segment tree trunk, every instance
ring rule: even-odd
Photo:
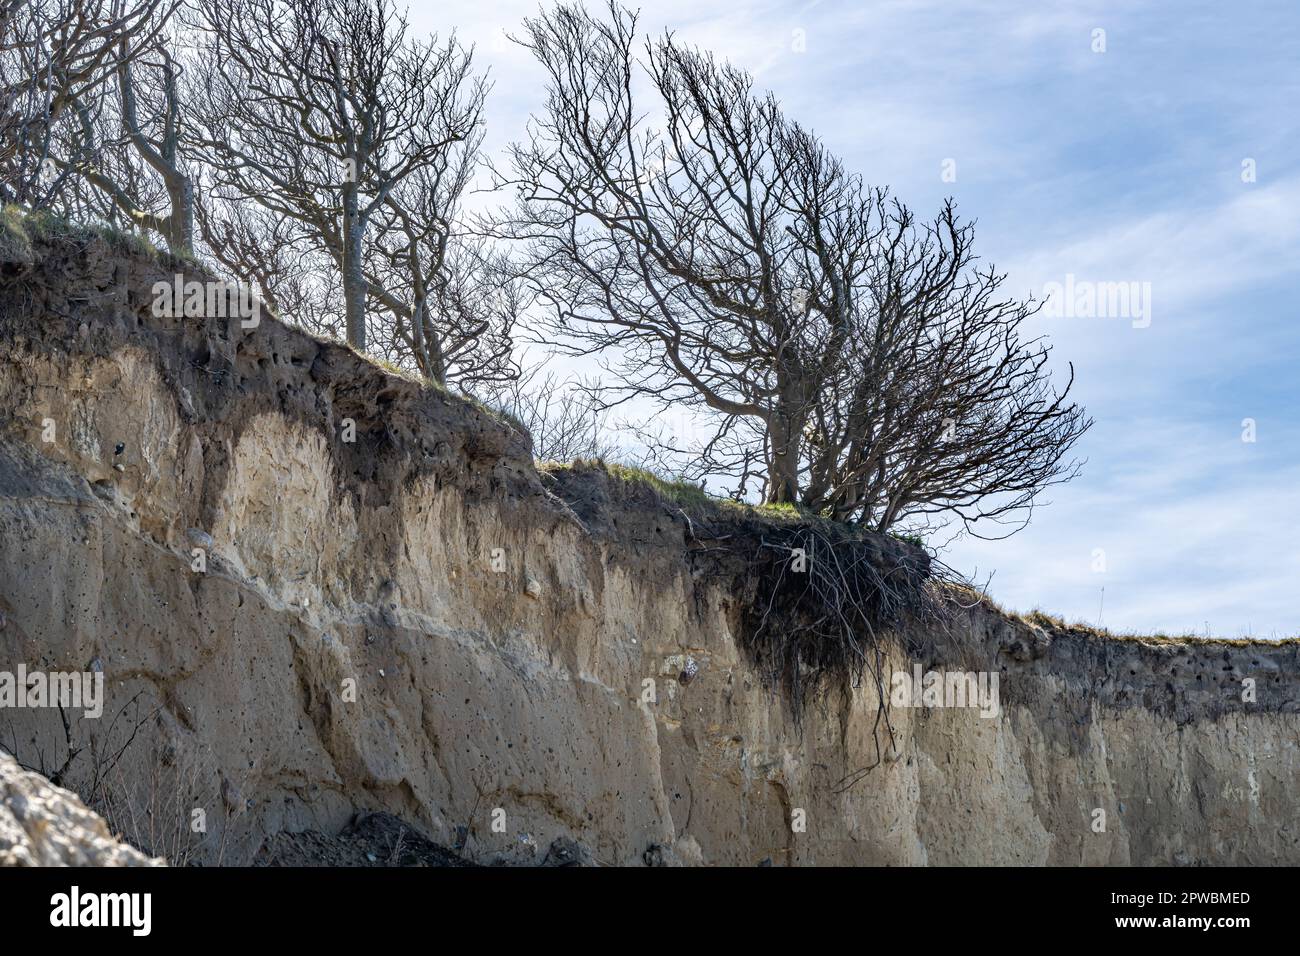
[[[364,234],[364,224],[360,218],[358,189],[353,185],[343,190],[344,223],[343,238],[343,287],[348,343],[360,352],[366,349],[366,285],[363,266],[362,249]]]
[[[166,238],[170,252],[175,255],[185,257],[193,257],[194,217],[194,184],[190,178],[182,175],[175,181],[167,182],[171,207]]]
[[[798,498],[799,431],[791,427],[782,414],[777,412],[769,426],[772,450],[767,497],[767,503],[795,503]]]
[[[435,334],[431,336],[426,335],[426,349],[431,361],[430,378],[438,384],[446,387],[446,364],[442,346],[442,340]]]

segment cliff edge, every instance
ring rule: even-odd
[[[341,345],[317,340],[266,315],[248,329],[235,319],[158,315],[154,284],[204,277],[191,266],[94,232],[48,225],[0,245],[0,672],[102,674],[103,715],[56,707],[0,707],[0,744],[30,766],[48,765],[134,845],[177,862],[258,862],[295,834],[339,835],[360,812],[392,815],[473,862],[542,863],[556,848],[601,864],[1300,864],[1300,644],[1120,638],[1007,615],[975,595],[938,585],[934,614],[893,621],[880,640],[880,674],[969,674],[998,690],[995,706],[881,706],[894,685],[865,679],[795,707],[756,659],[749,639],[769,582],[753,571],[753,547],[790,529],[790,519],[721,506],[696,512],[598,464],[538,472],[526,436],[483,408],[385,371]],[[923,556],[891,538],[867,542],[879,567],[924,572]],[[162,807],[152,817],[204,823],[150,834],[121,807]]]

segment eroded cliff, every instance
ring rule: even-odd
[[[781,692],[764,685],[740,635],[759,587],[728,540],[766,519],[702,522],[648,488],[589,467],[538,473],[525,436],[477,406],[387,373],[341,346],[316,340],[266,316],[251,330],[232,320],[158,316],[150,289],[189,267],[118,246],[90,232],[50,230],[0,262],[0,669],[102,672],[108,698],[98,721],[52,708],[0,708],[0,746],[98,803],[152,805],[163,834],[108,814],[131,841],[155,853],[210,862],[264,859],[284,833],[338,834],[359,810],[391,812],[474,861],[541,862],[558,837],[601,864],[1300,863],[1300,647],[1292,643],[1125,640],[1021,620],[954,591],[939,618],[899,629],[887,638],[887,670],[996,673],[1000,709],[891,707],[894,745],[881,748],[876,684],[825,697],[797,722]],[[899,558],[906,546],[882,538],[881,559]]]

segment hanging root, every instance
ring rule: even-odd
[[[798,724],[808,705],[835,688],[849,694],[865,677],[874,684],[879,703],[873,730],[877,766],[883,755],[881,729],[894,749],[895,734],[889,717],[884,636],[907,621],[925,620],[936,612],[931,576],[942,568],[923,551],[883,536],[859,534],[846,527],[807,525],[771,530],[763,536],[753,563],[756,595],[748,610],[743,642],[769,688],[783,690]],[[868,767],[847,776],[836,789],[845,789],[872,768]]]

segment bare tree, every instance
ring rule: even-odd
[[[310,228],[296,219],[284,218],[219,188],[209,192],[195,208],[198,232],[202,238],[202,251],[211,266],[253,286],[274,315],[322,337],[343,339],[346,329],[338,271],[330,257],[320,249]]]
[[[40,209],[55,201],[72,172],[66,156],[51,152],[57,141],[77,142],[85,132],[83,116],[77,115],[77,106],[97,99],[132,61],[154,45],[178,0],[0,0],[0,173],[0,200]],[[81,142],[80,151],[93,150],[93,143]]]
[[[340,273],[348,342],[360,349],[366,348],[367,263],[372,224],[408,178],[467,146],[480,123],[486,84],[471,71],[471,56],[454,39],[419,41],[408,38],[408,25],[387,0],[198,0],[201,59],[209,66],[196,85],[197,128],[192,145],[210,165],[211,185],[307,226],[312,241],[331,258]]]
[[[172,254],[190,257],[194,252],[195,183],[180,150],[183,116],[179,87],[181,69],[166,37],[154,36],[147,46],[130,50],[121,42],[115,60],[116,84],[106,84],[74,98],[71,108],[77,119],[76,145],[54,160],[59,168],[92,188],[92,196],[64,196],[61,204],[69,214],[100,218],[162,237]]]
[[[393,318],[380,329],[380,349],[400,363],[410,362],[421,375],[443,386],[451,382],[468,392],[495,387],[518,377],[513,357],[513,329],[526,305],[522,288],[502,265],[502,256],[487,243],[458,229],[459,202],[475,167],[480,136],[476,134],[461,154],[443,153],[394,188],[376,214],[374,242],[370,246],[365,269],[370,297]]]
[[[521,271],[547,310],[549,330],[574,354],[601,353],[620,383],[610,403],[634,397],[710,410],[720,423],[694,464],[701,473],[728,473],[742,484],[759,466],[765,501],[798,503],[828,515],[885,529],[916,516],[943,510],[971,522],[1017,514],[1045,487],[1076,472],[1064,456],[1090,422],[1049,385],[1046,345],[1017,336],[1035,306],[998,295],[1006,276],[976,267],[970,231],[949,203],[933,222],[922,226],[905,207],[846,171],[813,134],[786,118],[772,95],[758,96],[745,72],[681,44],[670,34],[645,44],[643,60],[635,59],[636,15],[611,4],[606,18],[592,16],[580,6],[561,6],[525,22],[523,42],[548,72],[547,104],[497,181],[518,191],[514,209],[495,218],[495,231],[523,246]],[[663,112],[657,129],[641,121],[647,109],[632,96],[643,75]]]
[[[191,256],[194,248],[195,187],[193,179],[184,166],[180,152],[181,125],[183,120],[182,105],[179,98],[179,66],[164,42],[156,42],[147,54],[137,57],[138,64],[134,67],[123,46],[117,61],[118,91],[123,134],[134,155],[158,177],[166,194],[166,213],[150,213],[119,192],[113,195],[119,206],[127,206],[133,218],[164,236],[172,253]],[[138,95],[133,71],[146,72],[150,79],[142,95]]]
[[[203,0],[187,19],[192,32],[179,41],[162,33],[179,0],[151,0],[127,16],[124,0],[112,4],[3,0],[3,35],[15,41],[0,58],[9,101],[27,95],[30,117],[4,112],[22,197],[79,221],[99,221],[161,237],[175,254],[194,255],[256,286],[277,314],[320,334],[337,335],[444,385],[452,382],[466,390],[498,386],[517,376],[512,332],[524,305],[520,287],[500,266],[500,255],[458,225],[460,200],[477,165],[486,82],[472,72],[471,56],[451,38],[446,44],[408,40],[406,23],[386,0]],[[69,73],[69,43],[81,36],[53,22],[74,12],[99,44],[76,40],[95,54],[94,69],[80,70],[77,82],[40,81],[38,66],[55,76]]]
[[[622,456],[624,452],[611,438],[602,406],[592,383],[579,380],[564,380],[552,372],[543,373],[534,365],[517,378],[479,393],[483,400],[519,423],[532,437],[534,458],[548,462],[569,462],[579,459],[611,459]]]

